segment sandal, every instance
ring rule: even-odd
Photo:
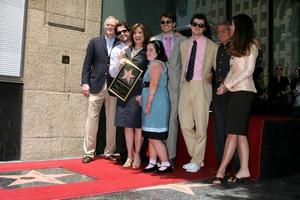
[[[231,177],[228,179],[228,182],[233,183],[238,183],[236,182],[242,183],[246,183],[250,181],[250,177],[243,177],[239,178],[235,176]]]
[[[214,181],[213,179],[213,184],[217,184],[215,185],[220,184],[221,184],[226,182],[226,178],[224,176],[223,178],[219,177],[215,177]]]

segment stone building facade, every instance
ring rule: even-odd
[[[28,0],[25,47],[23,82],[24,82],[23,91],[22,125],[21,132],[21,149],[20,160],[26,160],[47,159],[77,157],[81,155],[83,140],[84,126],[87,108],[87,99],[83,97],[80,90],[81,72],[86,48],[88,43],[91,38],[99,35],[101,22],[101,1],[97,0]],[[63,56],[69,59],[69,64],[65,64],[61,61]]]

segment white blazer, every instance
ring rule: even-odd
[[[258,54],[258,50],[256,46],[252,45],[250,50],[250,54],[248,56],[238,57],[234,57],[232,56],[230,60],[230,70],[227,75],[224,82],[225,85],[228,90],[233,92],[236,91],[250,91],[256,93],[257,91],[254,84],[253,77],[253,73],[255,68],[256,60]]]

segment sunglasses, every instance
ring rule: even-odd
[[[283,68],[276,68],[276,70],[283,70]]]
[[[192,24],[193,27],[197,27],[198,26],[200,28],[204,28],[205,26],[205,24],[194,22]]]
[[[165,21],[163,20],[159,23],[164,24],[168,24],[172,23],[172,20],[167,20]]]
[[[117,37],[119,34],[120,36],[122,32],[124,34],[128,32],[128,31],[129,30],[126,29],[116,32]]]

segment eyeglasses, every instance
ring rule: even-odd
[[[163,25],[164,24],[168,24],[172,23],[172,20],[166,20],[165,22],[163,19],[160,23]]]
[[[197,27],[198,26],[200,28],[204,28],[205,26],[205,24],[194,22],[192,24],[193,27]]]
[[[121,35],[122,32],[124,34],[128,32],[128,31],[129,30],[125,29],[117,32],[116,33],[117,36]]]

